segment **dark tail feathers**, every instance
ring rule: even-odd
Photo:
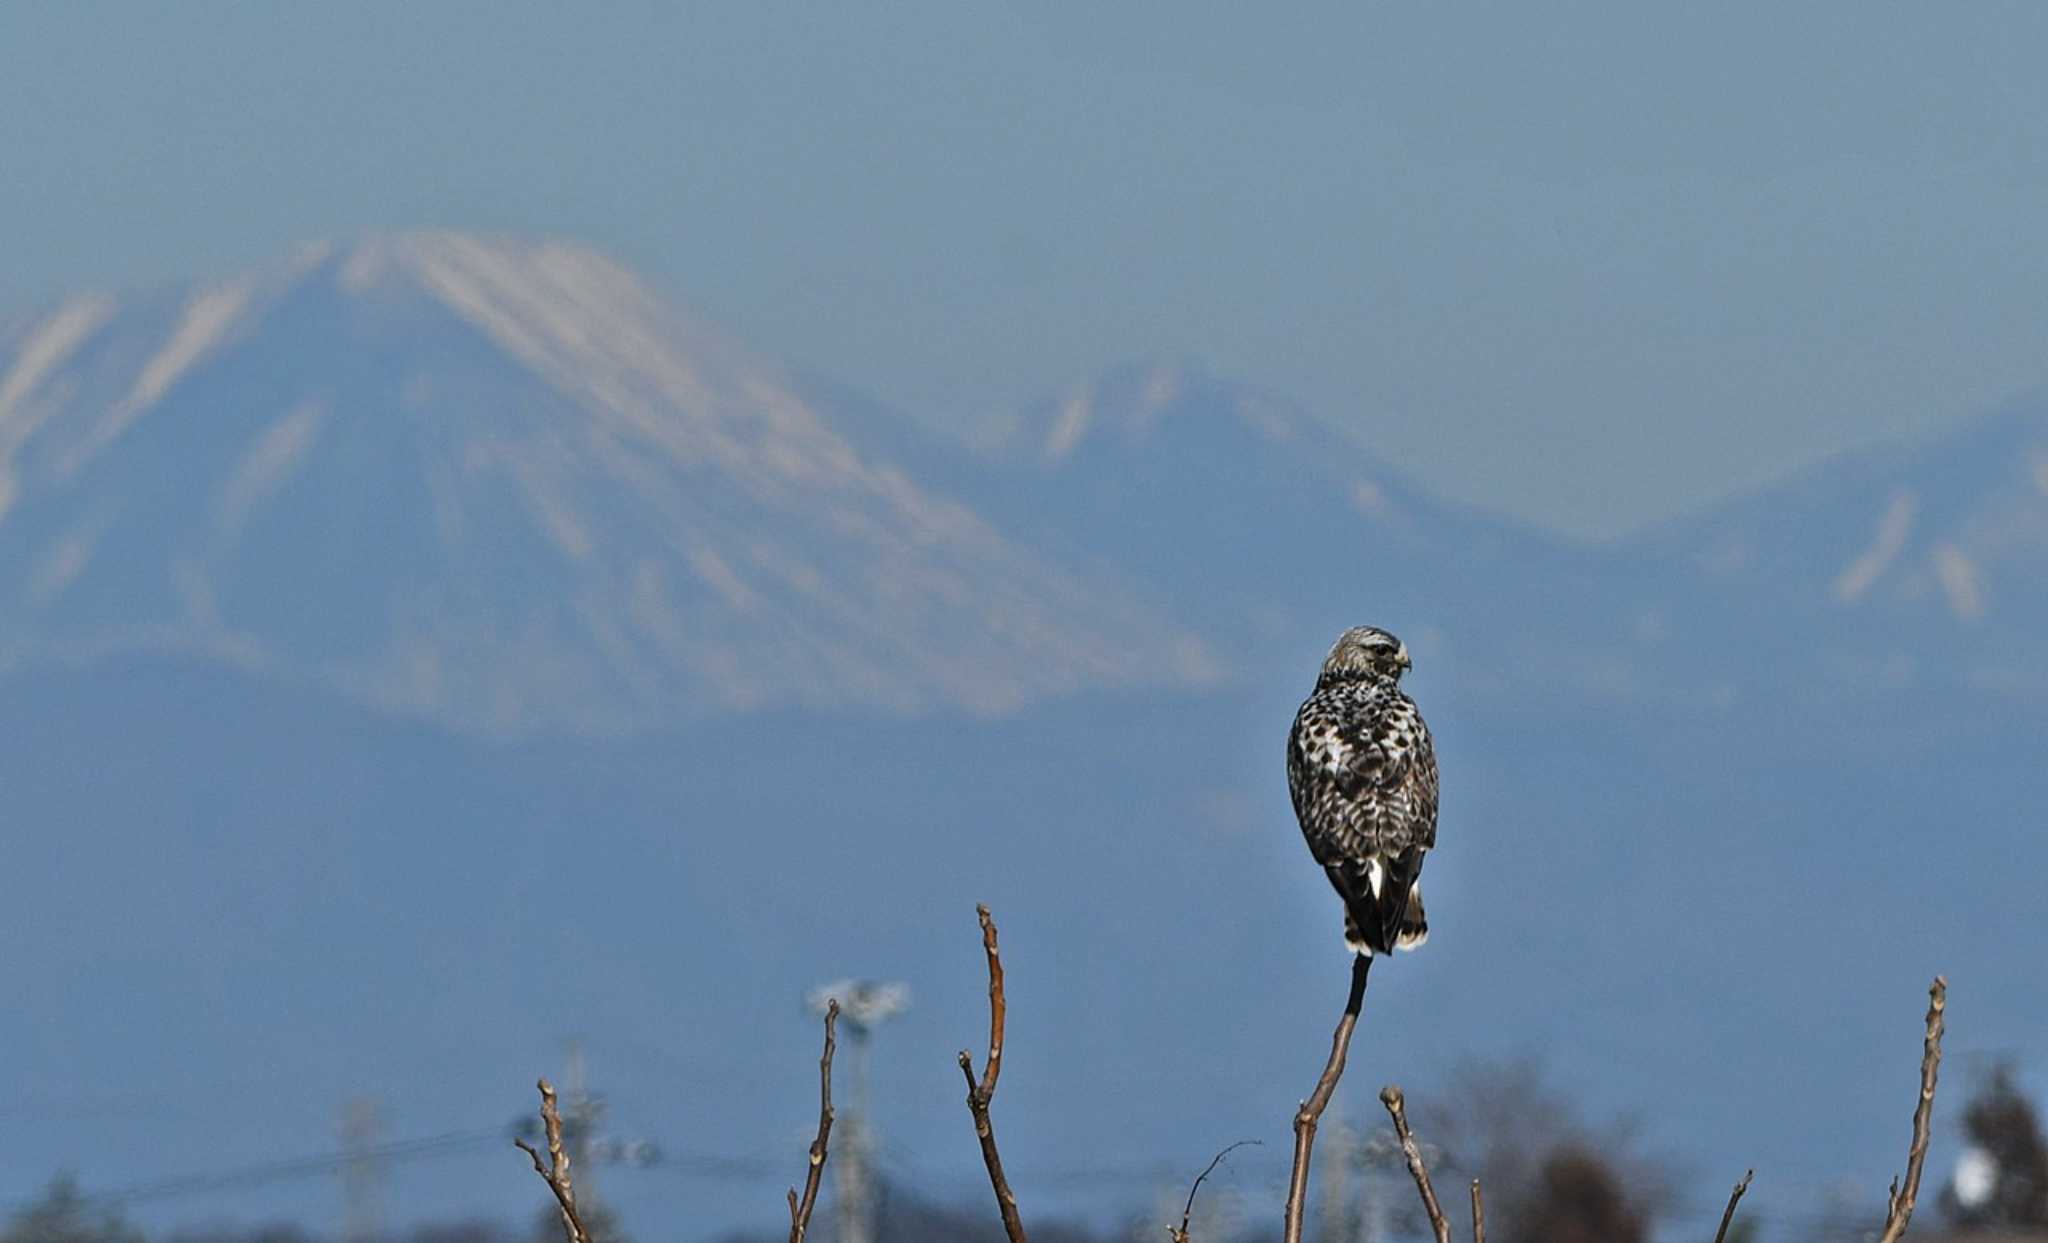
[[[1380,861],[1385,870],[1378,896],[1372,890],[1369,864],[1331,864],[1326,871],[1346,905],[1346,940],[1355,953],[1384,954],[1394,948],[1411,949],[1427,941],[1428,927],[1419,886],[1421,851]]]

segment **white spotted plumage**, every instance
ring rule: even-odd
[[[1373,954],[1423,944],[1428,930],[1418,881],[1423,857],[1435,844],[1438,794],[1437,764],[1429,731],[1414,703],[1399,687],[1399,677],[1411,664],[1405,646],[1387,631],[1360,626],[1342,634],[1325,661],[1315,689],[1297,712],[1286,753],[1290,792],[1303,835],[1346,906],[1346,941],[1356,953]]]

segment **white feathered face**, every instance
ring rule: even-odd
[[[1405,645],[1391,633],[1376,627],[1356,627],[1343,632],[1326,658],[1322,670],[1322,677],[1383,677],[1396,679],[1413,665]]]

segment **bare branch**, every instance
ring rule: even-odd
[[[999,956],[997,928],[986,904],[977,906],[989,976],[990,1032],[986,1063],[981,1081],[976,1083],[970,1055],[965,1049],[958,1054],[958,1062],[966,1079],[968,1090],[967,1101],[1009,1243],[1028,1243],[1015,1198],[1004,1174],[990,1119],[990,1107],[1000,1074],[1006,1019],[1003,967]]]
[[[1471,1181],[1471,1199],[1474,1243],[1485,1243],[1485,1222],[1481,1183],[1477,1177]],[[1715,1243],[1721,1243],[1718,1238]]]
[[[1380,1092],[1380,1099],[1390,1115],[1409,1170],[1416,1183],[1437,1243],[1450,1243],[1450,1227],[1435,1194],[1419,1147],[1411,1133],[1405,1112],[1405,1098],[1399,1086],[1389,1084]]]
[[[821,1109],[817,1135],[809,1150],[809,1165],[802,1197],[792,1188],[788,1193],[791,1220],[790,1243],[803,1243],[814,1209],[828,1152],[828,1140],[835,1116],[831,1098],[831,1074],[836,1045],[836,1020],[840,1011],[836,999],[828,999],[824,1021],[824,1045],[820,1063]]]
[[[1735,1184],[1726,1206],[1714,1239],[1714,1243],[1724,1243],[1735,1213],[1738,1203],[1749,1187],[1754,1173],[1752,1169],[1746,1171],[1744,1178]]]
[[[1333,1035],[1331,1053],[1311,1096],[1300,1104],[1293,1122],[1295,1139],[1283,1231],[1283,1243],[1300,1243],[1311,1154],[1318,1122],[1332,1096],[1345,1067],[1349,1043],[1362,1009],[1372,957],[1367,955],[1356,955],[1353,960],[1351,981],[1346,1007]]]
[[[1945,977],[1937,976],[1930,987],[1919,1095],[1913,1119],[1912,1136],[1903,1188],[1895,1178],[1887,1198],[1887,1218],[1878,1243],[1895,1243],[1905,1233],[1914,1209],[1930,1134],[1930,1123],[1941,1053],[1940,1044],[1943,1033],[1947,986]]]
[[[1167,1227],[1172,1243],[1189,1243],[1189,1225],[1194,1201],[1202,1183],[1219,1165],[1229,1153],[1243,1146],[1262,1146],[1262,1141],[1255,1139],[1239,1140],[1219,1151],[1192,1184],[1184,1209],[1183,1217],[1178,1228]]]
[[[541,1112],[550,1160],[544,1165],[540,1153],[522,1139],[514,1139],[515,1145],[529,1156],[536,1172],[542,1177],[556,1197],[563,1223],[567,1243],[592,1243],[591,1237],[578,1215],[571,1176],[571,1164],[562,1139],[562,1127],[556,1091],[547,1079],[541,1078],[537,1085],[542,1101]]]

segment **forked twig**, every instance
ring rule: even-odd
[[[1485,1243],[1485,1222],[1481,1183],[1477,1177],[1471,1181],[1471,1200],[1473,1227],[1473,1243]]]
[[[1744,1178],[1735,1184],[1723,1213],[1713,1243],[1724,1243],[1739,1202],[1749,1187],[1754,1173],[1753,1169],[1746,1171]]]
[[[1349,1043],[1360,1014],[1373,958],[1367,955],[1356,955],[1353,960],[1350,987],[1346,1007],[1333,1035],[1331,1053],[1311,1096],[1300,1104],[1293,1122],[1295,1138],[1283,1230],[1283,1243],[1300,1243],[1310,1161],[1317,1125],[1332,1096],[1345,1067]]]
[[[1437,1243],[1450,1243],[1450,1227],[1435,1194],[1420,1149],[1411,1132],[1405,1112],[1405,1098],[1399,1086],[1387,1085],[1379,1095],[1390,1116],[1408,1168],[1416,1183]]]
[[[1172,1243],[1190,1243],[1189,1226],[1194,1201],[1201,1185],[1220,1164],[1229,1153],[1243,1146],[1261,1146],[1263,1142],[1254,1138],[1235,1142],[1217,1153],[1205,1169],[1195,1178],[1188,1195],[1179,1227],[1167,1227]]]
[[[530,1157],[536,1172],[542,1177],[557,1199],[567,1243],[593,1243],[578,1213],[572,1182],[570,1160],[562,1140],[562,1127],[556,1091],[547,1079],[541,1078],[537,1085],[542,1100],[541,1111],[549,1155],[548,1163],[544,1164],[539,1153],[522,1138],[515,1138],[513,1143]]]
[[[976,906],[989,973],[990,1035],[983,1076],[977,1084],[969,1051],[962,1050],[957,1057],[968,1086],[967,1101],[1009,1243],[1028,1243],[1015,1198],[1004,1173],[990,1121],[990,1107],[1000,1074],[1006,1017],[1003,970],[999,954],[997,929],[987,905]]]
[[[1895,1243],[1905,1233],[1914,1209],[1930,1134],[1931,1113],[1935,1096],[1941,1041],[1945,1026],[1946,978],[1938,975],[1930,986],[1919,1095],[1913,1119],[1912,1135],[1903,1189],[1895,1178],[1887,1197],[1887,1218],[1878,1243]]]
[[[840,1011],[837,1000],[829,998],[824,1019],[824,1045],[820,1063],[821,1109],[817,1134],[809,1150],[809,1164],[802,1199],[793,1187],[787,1192],[791,1218],[790,1243],[803,1243],[814,1209],[828,1153],[828,1140],[835,1116],[831,1098],[831,1074],[836,1045],[836,1020]]]

